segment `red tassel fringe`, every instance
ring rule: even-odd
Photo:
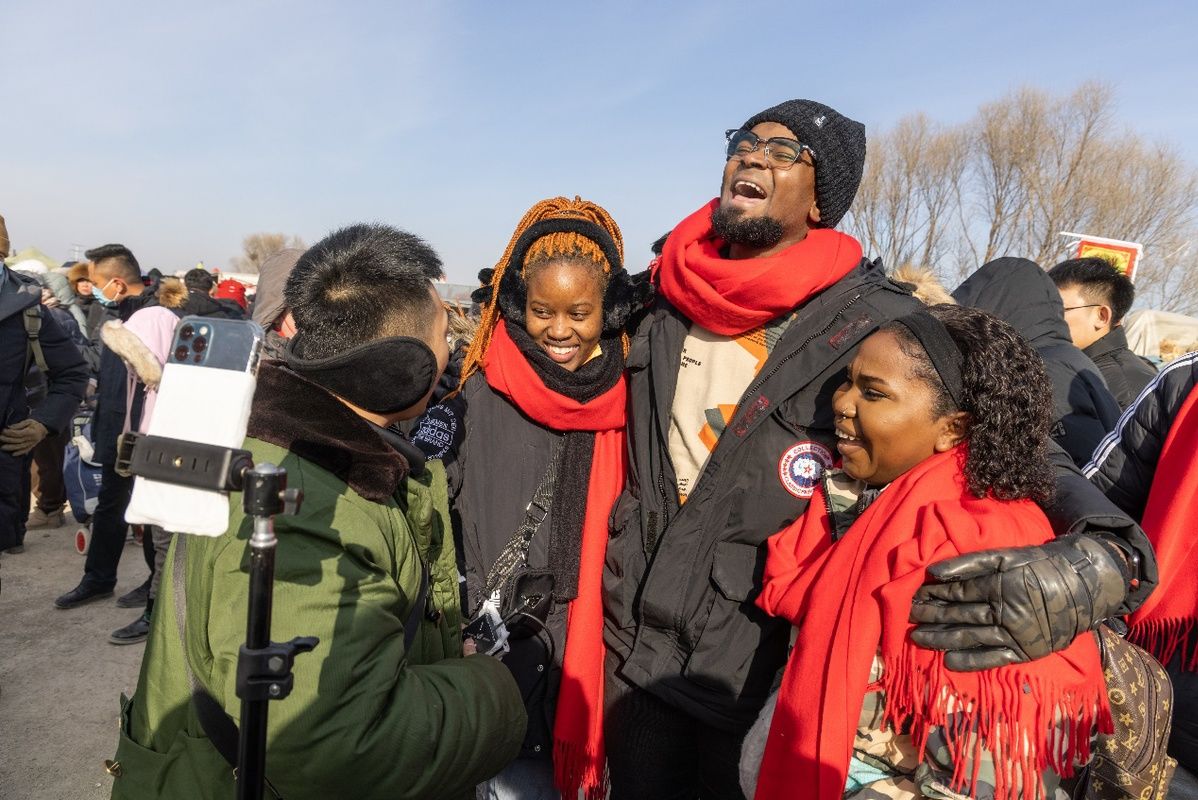
[[[555,739],[553,757],[555,786],[566,798],[576,798],[580,788],[584,793],[585,800],[604,800],[608,794],[609,784],[609,775],[604,759],[587,753],[584,748],[575,743]]]
[[[885,694],[886,720],[900,731],[909,722],[912,736],[922,756],[932,727],[943,730],[955,769],[950,788],[975,796],[983,750],[990,751],[996,772],[996,800],[1045,800],[1042,772],[1047,768],[1066,778],[1075,775],[1075,765],[1085,765],[1090,759],[1091,734],[1114,731],[1105,686],[1101,676],[1082,688],[1066,690],[1039,677],[1029,677],[1013,665],[968,679],[978,687],[974,697],[949,688],[937,691],[932,687],[952,687],[954,674],[944,667],[942,656],[935,659],[931,673],[913,663],[910,647],[904,647],[899,657],[886,659],[882,681]]]
[[[1198,672],[1198,619],[1152,619],[1138,622],[1131,627],[1127,639],[1150,652],[1162,665],[1168,665],[1180,651],[1182,668],[1190,672]]]

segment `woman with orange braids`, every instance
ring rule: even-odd
[[[521,687],[530,717],[521,757],[480,789],[479,797],[529,799],[606,795],[605,753],[602,739],[603,664],[601,580],[610,507],[623,486],[625,463],[625,325],[635,306],[636,291],[622,263],[623,247],[619,229],[605,210],[589,201],[559,197],[538,203],[525,214],[489,280],[490,297],[463,363],[457,403],[463,428],[456,451],[445,454],[454,521],[465,582],[464,608],[479,650],[503,657]]]

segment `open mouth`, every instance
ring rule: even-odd
[[[837,439],[837,449],[843,454],[846,449],[854,449],[863,447],[863,440],[839,429],[835,429],[835,435]]]
[[[767,195],[764,189],[758,184],[752,181],[742,179],[735,181],[732,185],[732,193],[734,197],[742,197],[752,200],[761,200],[765,199]]]
[[[572,345],[559,345],[542,343],[542,348],[554,361],[560,364],[568,363],[579,353],[580,346],[576,344]]]
[[[730,184],[728,202],[730,206],[743,210],[757,206],[764,202],[768,195],[764,187],[754,181],[746,179],[736,179]]]

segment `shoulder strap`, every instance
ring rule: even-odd
[[[28,372],[30,363],[35,362],[43,374],[48,374],[48,369],[40,341],[40,332],[42,321],[41,317],[40,306],[36,304],[25,309],[23,313],[23,320],[28,343],[28,347],[25,366],[25,371]]]
[[[550,510],[563,450],[564,436],[554,442],[549,465],[526,510],[525,518],[505,545],[486,578],[484,594],[479,603],[491,597],[517,569],[527,563],[527,555],[532,539]]]
[[[236,778],[238,757],[239,729],[233,719],[204,687],[199,684],[192,669],[188,655],[185,633],[186,610],[187,606],[185,564],[188,534],[176,534],[172,574],[175,619],[188,683],[191,690],[192,704],[203,732],[232,769]],[[263,778],[266,788],[276,800],[285,800],[267,778]]]

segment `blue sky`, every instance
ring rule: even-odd
[[[967,119],[980,104],[1026,84],[1063,93],[1092,78],[1114,85],[1121,122],[1150,137],[1171,141],[1198,164],[1198,50],[1193,44],[1198,5],[1151,2],[967,3],[487,2],[215,2],[99,3],[7,0],[0,30],[0,202],[15,247],[33,245],[64,259],[73,245],[126,242],[145,267],[225,266],[247,233],[265,230],[301,234],[310,244],[335,227],[363,220],[388,222],[421,234],[442,253],[451,280],[465,281],[498,258],[523,211],[544,196],[580,194],[607,207],[624,231],[630,269],[647,263],[649,243],[715,194],[722,165],[722,132],[769,105],[796,96],[822,100],[877,132],[916,110],[948,123]]]

